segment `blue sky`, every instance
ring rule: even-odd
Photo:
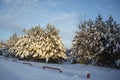
[[[69,48],[72,46],[71,41],[72,41],[75,34],[76,29],[77,31],[77,26],[80,21],[90,18],[94,20],[99,13],[103,16],[104,20],[106,20],[110,14],[112,15],[115,20],[119,23],[120,23],[120,0],[0,0],[0,40],[7,40],[15,31],[19,35],[23,34],[22,33],[22,29],[24,28],[28,29],[35,26],[39,24],[44,28],[48,23],[55,25],[58,30],[59,28],[60,34],[61,37],[62,35],[63,44],[64,42],[65,47]]]

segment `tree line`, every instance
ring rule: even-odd
[[[22,36],[17,36],[17,34],[16,33],[11,36],[7,41],[6,43],[0,41],[0,47],[2,51],[4,51],[3,49],[7,50],[8,54],[6,56],[12,57],[16,57],[20,59],[26,59],[41,60],[49,62],[56,62],[58,63],[63,60],[70,59],[72,63],[78,63],[91,64],[101,66],[111,66],[111,67],[115,65],[115,61],[119,59],[120,59],[120,24],[119,24],[115,21],[111,15],[109,16],[108,20],[104,21],[103,22],[103,17],[99,14],[96,18],[96,20],[92,20],[90,19],[82,22],[77,26],[78,28],[72,42],[72,47],[69,52],[69,54],[67,57],[65,53],[66,52],[66,48],[64,46],[62,42],[62,38],[60,37],[59,32],[55,27],[56,26],[48,24],[45,29],[43,29],[39,26],[34,26],[36,27],[26,30],[27,29],[23,29],[24,35]]]

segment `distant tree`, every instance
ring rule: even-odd
[[[5,44],[6,45],[1,39],[0,42],[0,49],[1,49],[5,48]]]

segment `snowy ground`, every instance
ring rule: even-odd
[[[0,56],[0,80],[89,80],[86,78],[87,72],[90,72],[91,78],[90,76],[90,80],[120,80],[120,70],[113,69],[100,67],[93,66],[80,64],[51,64],[42,63],[34,62],[28,62],[30,63],[34,66],[31,67],[31,66],[27,64],[23,64],[24,61],[21,61],[17,60],[17,62],[11,61],[15,59],[5,59],[4,57]],[[49,69],[43,69],[43,66],[49,66],[59,68],[62,70],[62,73],[58,72],[60,71]]]

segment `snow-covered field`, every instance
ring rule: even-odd
[[[1,56],[0,57],[0,80],[89,80],[86,77],[87,73],[90,72],[90,80],[120,80],[120,70],[107,68],[93,66],[89,65],[79,64],[50,64],[35,62],[28,62],[26,63],[30,63],[34,66],[31,66],[27,64],[23,64],[24,61],[21,61],[17,60],[17,62],[13,61],[14,59],[7,58],[9,59],[7,59]],[[58,72],[60,71],[49,69],[43,69],[43,66],[52,66],[50,67],[60,68],[62,71],[62,73]]]

